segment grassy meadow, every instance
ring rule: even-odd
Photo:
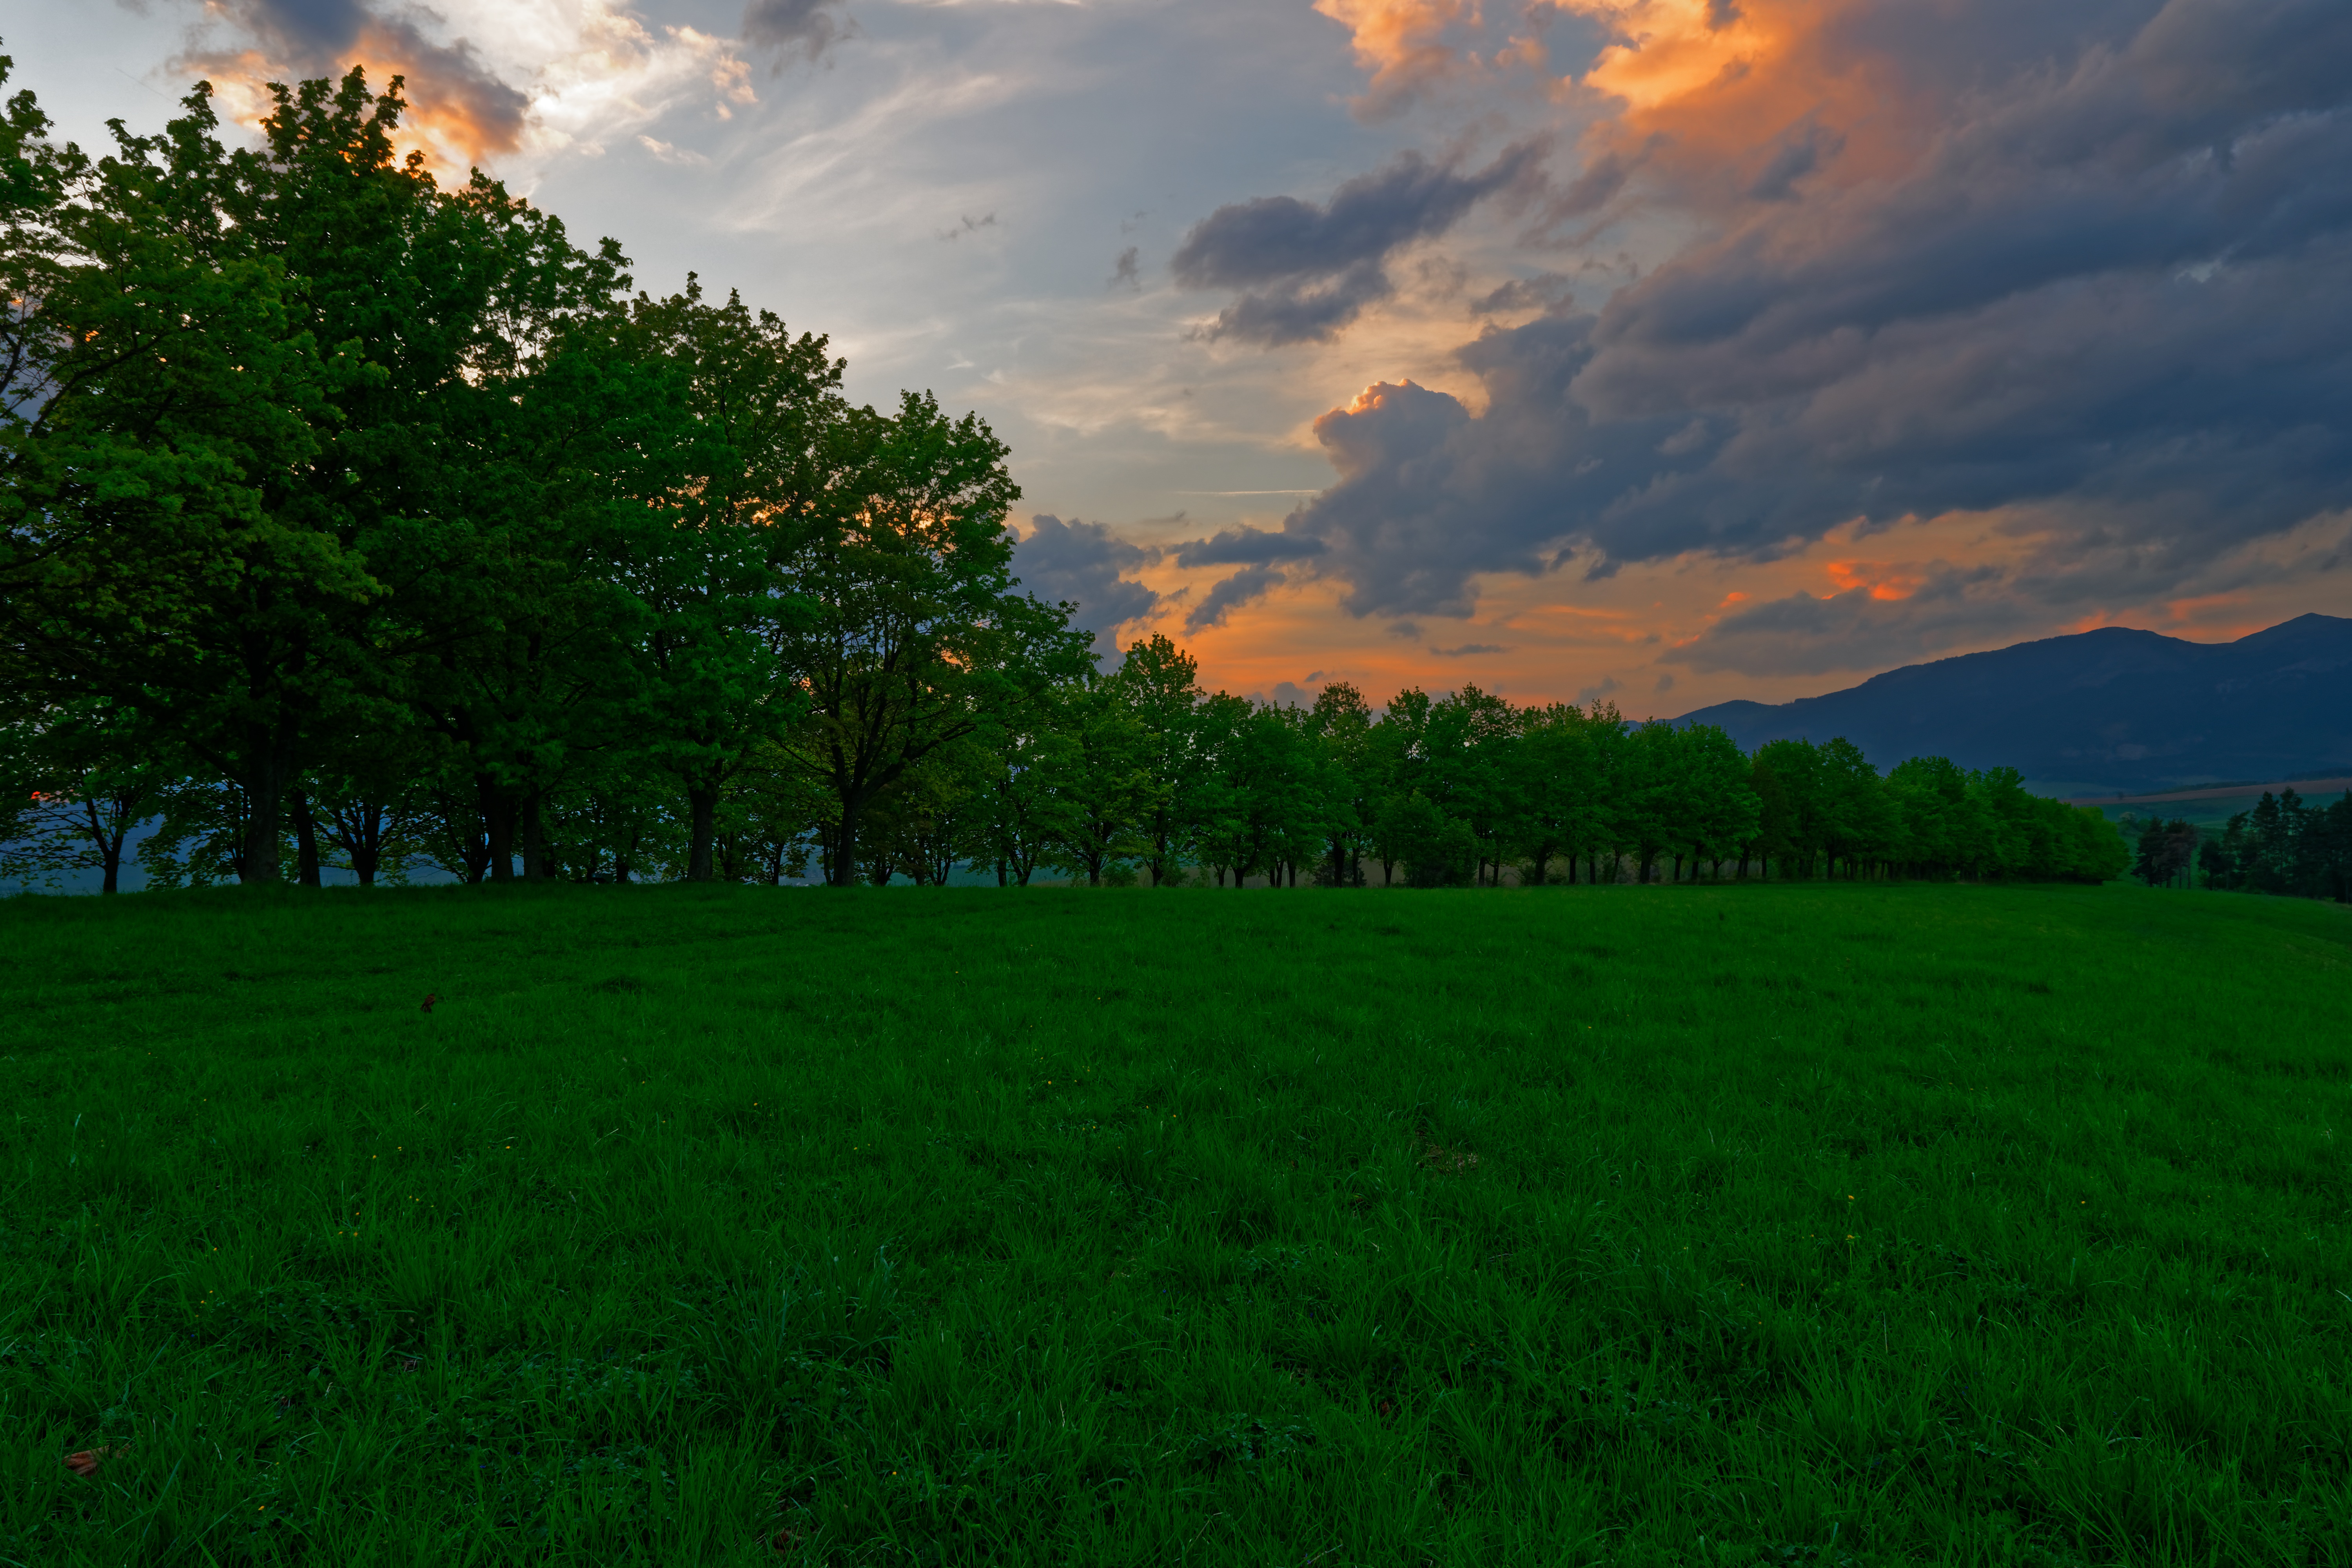
[[[1809,885],[1414,892],[542,888],[204,894],[0,901],[0,1564],[565,1563],[1803,1564],[2352,1563],[2352,912],[2315,902],[2133,889]]]

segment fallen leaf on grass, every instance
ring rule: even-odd
[[[65,1457],[63,1462],[66,1468],[78,1476],[85,1478],[93,1476],[101,1462],[116,1451],[109,1446],[97,1448],[75,1452]]]
[[[423,1003],[421,1011],[429,1015],[439,999],[436,994],[428,993]]]

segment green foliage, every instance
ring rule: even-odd
[[[175,813],[151,859],[162,882],[318,877],[339,861],[364,880],[429,859],[468,880],[666,873],[694,879],[782,873],[819,833],[837,880],[891,852],[859,840],[860,817],[938,782],[928,759],[974,734],[991,711],[1091,668],[1066,615],[1014,591],[1004,449],[981,422],[909,392],[889,411],[848,405],[826,343],[731,297],[635,295],[617,246],[575,247],[560,222],[482,176],[447,192],[392,146],[405,104],[358,71],[276,89],[256,147],[225,147],[207,86],[156,136],[117,131],[109,158],[50,145],[37,105],[21,94],[0,122],[0,268],[10,291],[0,382],[0,703],[25,721],[0,763],[30,777],[45,736],[89,703],[131,716],[174,766]],[[10,851],[16,872],[49,875],[58,857],[37,832]],[[1124,830],[1098,822],[1097,863]],[[100,862],[109,832],[100,812],[89,829]]]
[[[2209,839],[2199,851],[2199,867],[2211,888],[2329,898],[2339,903],[2352,901],[2352,792],[2332,805],[2315,807],[2288,788],[2275,797],[2266,791],[2253,809],[2231,817],[2218,841]]]
[[[2337,1016],[2352,934],[2338,909],[2284,900],[2172,898],[2136,889],[1811,883],[1260,899],[1150,891],[1050,899],[669,887],[213,892],[3,904],[0,1197],[0,1560],[29,1563],[745,1563],[918,1561],[1118,1563],[2301,1563],[2336,1561],[2352,1520],[2343,1153],[2352,1079]],[[110,1448],[89,1480],[59,1459]]]
[[[152,736],[136,714],[100,701],[60,707],[19,721],[0,738],[0,795],[9,805],[0,818],[0,880],[55,889],[67,874],[97,871],[102,894],[116,893],[129,836],[159,807],[174,783],[174,770],[156,755]]]

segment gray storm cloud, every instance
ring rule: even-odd
[[[1487,196],[1528,190],[1539,176],[1539,146],[1528,142],[1507,149],[1485,169],[1470,173],[1408,152],[1380,171],[1349,180],[1321,206],[1285,195],[1264,197],[1219,208],[1188,233],[1171,261],[1174,277],[1186,289],[1242,290],[1204,335],[1275,346],[1328,340],[1394,289],[1383,264],[1406,245],[1442,236]]]
[[[1176,563],[1184,567],[1238,564],[1266,564],[1306,558],[1322,553],[1326,547],[1319,540],[1301,535],[1260,530],[1244,525],[1203,539],[1180,543],[1174,550]]]
[[[1265,595],[1283,580],[1283,573],[1275,566],[1254,566],[1218,582],[1187,614],[1183,627],[1189,634],[1224,624],[1231,611]]]
[[[2178,0],[2085,12],[2112,29],[2064,56],[1999,56],[1992,33],[1926,151],[1898,177],[1835,181],[1838,139],[1801,129],[1707,237],[1591,312],[1487,330],[1457,356],[1486,394],[1482,416],[1445,392],[1385,386],[1317,425],[1339,480],[1286,521],[1284,532],[1322,543],[1308,569],[1343,581],[1354,614],[1465,613],[1478,573],[1549,573],[1576,560],[1589,574],[1690,552],[1768,557],[1843,524],[1992,508],[2023,511],[2052,542],[2028,567],[2021,590],[2053,604],[2094,597],[2126,580],[2159,592],[2233,551],[2352,500],[2352,7],[2336,0]],[[1943,35],[1916,31],[1890,7],[1874,47],[1921,50],[1920,72],[1958,74]],[[1780,614],[1848,618],[1867,607],[1819,601]],[[1927,607],[1871,609],[1847,636]]]
[[[1116,646],[1117,628],[1151,614],[1161,599],[1157,592],[1121,574],[1155,561],[1157,552],[1118,539],[1104,523],[1064,520],[1042,513],[1033,518],[1031,531],[1015,547],[1013,568],[1029,592],[1047,603],[1068,602],[1079,605],[1076,622],[1095,631],[1098,648],[1108,650]]]
[[[849,35],[850,26],[841,15],[842,0],[748,0],[740,26],[743,41],[754,47],[800,54],[811,60],[816,60],[835,43]]]

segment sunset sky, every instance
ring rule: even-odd
[[[656,292],[700,278],[832,338],[861,400],[920,386],[986,417],[1013,450],[1023,577],[1044,596],[1076,599],[1106,646],[1161,629],[1195,651],[1212,684],[1285,699],[1346,679],[1373,696],[1475,682],[1518,700],[1610,698],[1633,717],[1832,690],[1893,666],[2109,624],[2221,640],[2309,611],[2352,616],[2352,5],[2328,0],[86,0],[5,7],[3,47],[67,136],[98,145],[110,116],[152,130],[200,76],[249,117],[262,82],[366,66],[407,74],[419,144],[451,174],[477,162],[591,238],[614,235]]]

